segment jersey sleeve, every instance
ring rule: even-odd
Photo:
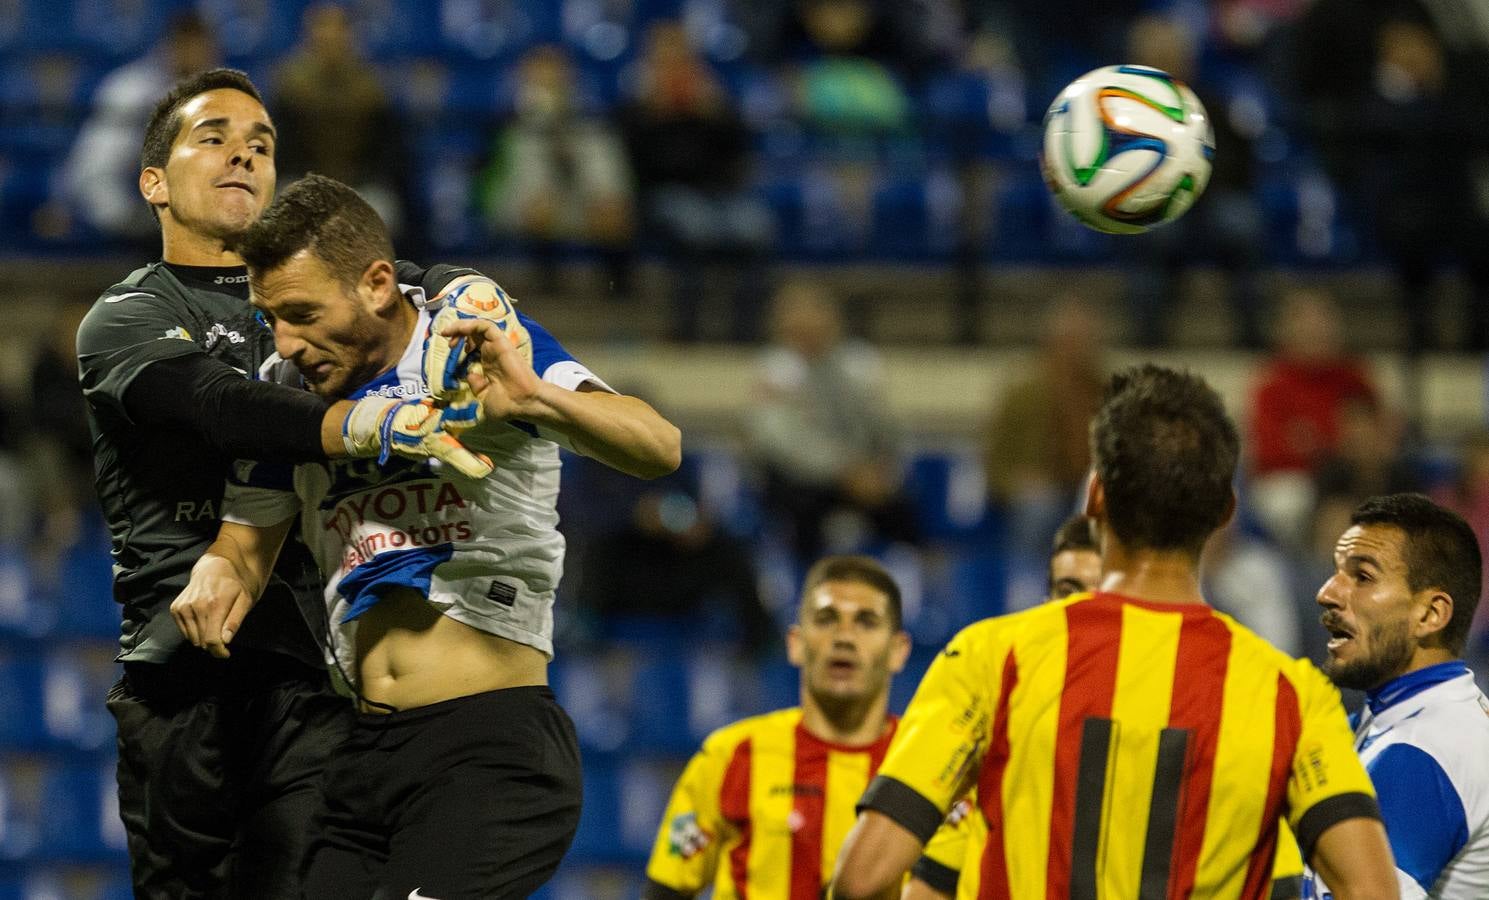
[[[992,712],[998,701],[999,681],[988,676],[989,657],[998,655],[987,639],[991,623],[981,623],[959,633],[932,663],[902,719],[885,760],[858,805],[860,810],[872,809],[890,817],[926,843],[944,821],[953,803],[972,785],[985,754]]]
[[[81,386],[85,398],[96,407],[105,408],[128,420],[124,400],[125,393],[136,377],[151,363],[205,352],[198,341],[202,336],[194,333],[200,329],[193,316],[181,305],[154,292],[121,286],[105,293],[84,318],[76,337]]]
[[[921,857],[911,870],[911,876],[924,882],[941,894],[955,897],[968,846],[972,816],[977,814],[975,788],[967,796],[955,803],[947,817],[926,844]]]
[[[1359,817],[1381,818],[1373,786],[1353,747],[1353,738],[1337,690],[1311,662],[1299,659],[1291,671],[1291,681],[1297,693],[1300,727],[1287,788],[1287,823],[1296,838],[1304,860],[1310,859],[1318,837],[1331,826],[1347,819]]]
[[[1438,760],[1420,747],[1403,742],[1389,745],[1371,760],[1367,770],[1376,789],[1404,897],[1409,887],[1426,892],[1431,890],[1443,870],[1469,840],[1469,833],[1465,808],[1457,790]]]
[[[1302,897],[1304,866],[1297,841],[1287,823],[1284,821],[1279,823],[1279,830],[1273,867],[1271,892],[1269,900],[1298,900]]]
[[[235,462],[225,485],[220,518],[225,522],[263,528],[274,526],[298,514],[302,505],[293,488],[293,465],[250,461]]]
[[[648,891],[648,896],[694,896],[708,886],[714,876],[726,825],[721,811],[720,794],[733,745],[712,737],[689,762],[674,788],[661,821],[646,870],[648,881],[655,887]]]

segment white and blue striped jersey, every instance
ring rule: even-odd
[[[1356,749],[1372,778],[1394,858],[1401,895],[1403,899],[1436,898],[1443,900],[1484,900],[1489,897],[1489,700],[1476,686],[1473,674],[1463,662],[1454,660],[1408,673],[1367,694],[1366,706],[1353,716]],[[1304,897],[1326,900],[1332,896],[1316,875],[1309,875]]]
[[[552,603],[562,569],[565,544],[558,525],[559,445],[568,445],[564,436],[520,421],[462,434],[464,444],[490,457],[495,469],[483,479],[471,479],[440,463],[392,457],[381,466],[371,459],[346,459],[287,468],[244,462],[224,497],[223,521],[264,527],[300,514],[302,536],[326,578],[325,597],[333,633],[327,659],[354,673],[356,622],[391,586],[416,589],[445,615],[470,626],[552,654]],[[415,332],[397,366],[348,395],[352,400],[371,395],[414,398],[429,394],[421,372],[423,345],[432,311],[421,308]],[[571,391],[588,382],[607,391],[609,387],[575,359],[537,321],[520,316],[531,337],[534,368],[544,380]],[[299,376],[281,359],[262,375],[280,381]]]

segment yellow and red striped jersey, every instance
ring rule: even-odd
[[[977,898],[979,869],[976,854],[985,846],[986,822],[977,811],[977,795],[974,787],[966,796],[956,802],[945,820],[926,844],[921,858],[912,870],[912,875],[948,897]],[[1274,859],[1269,900],[1301,900],[1304,868],[1299,849],[1289,827],[1283,821],[1279,823],[1278,846]],[[974,859],[967,859],[968,847],[974,848]]]
[[[716,900],[817,900],[831,876],[837,852],[856,819],[855,806],[884,758],[898,721],[891,716],[885,735],[867,747],[847,747],[819,739],[804,729],[801,708],[791,708],[743,720],[712,733],[687,765],[670,798],[647,868],[648,897],[694,896],[712,883]]]
[[[1101,593],[1085,594],[975,624],[958,634],[930,667],[901,724],[896,741],[860,806],[879,810],[927,841],[955,802],[975,785],[980,828],[969,829],[966,868],[976,865],[975,885],[959,886],[959,896],[1029,900],[1108,897],[1227,898],[1263,900],[1270,892],[1281,817],[1291,827],[1306,858],[1320,833],[1345,818],[1379,815],[1370,781],[1356,755],[1338,692],[1310,662],[1291,659],[1230,618],[1204,605],[1156,603]]]

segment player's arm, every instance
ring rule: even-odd
[[[1334,900],[1397,900],[1400,896],[1383,825],[1378,819],[1355,817],[1338,822],[1318,836],[1309,863],[1329,887]]]
[[[1292,684],[1296,692],[1300,727],[1287,787],[1287,819],[1304,858],[1322,877],[1337,900],[1374,900],[1399,897],[1393,860],[1372,783],[1353,748],[1353,739],[1336,688],[1307,660],[1297,660],[1292,671]]]
[[[904,876],[921,855],[924,846],[942,824],[953,803],[972,785],[980,768],[990,721],[988,710],[995,707],[1002,680],[988,676],[988,661],[982,658],[991,648],[979,648],[973,633],[986,634],[988,625],[975,625],[959,634],[931,665],[906,712],[883,764],[859,803],[859,818],[839,851],[831,895],[849,900],[898,896]]]
[[[920,858],[910,870],[910,877],[901,896],[901,900],[950,900],[955,896],[969,841],[968,834],[973,816],[978,814],[975,804],[976,795],[975,790],[952,807],[952,811],[926,845]]]
[[[719,796],[734,747],[712,736],[689,762],[674,788],[662,817],[646,868],[647,881],[642,893],[643,900],[676,900],[695,897],[711,883],[716,874],[724,828]]]
[[[188,585],[172,602],[170,612],[182,632],[191,644],[220,658],[230,656],[228,645],[267,584],[280,550],[295,520],[292,516],[275,525],[263,527],[224,521],[215,540],[193,567]]]
[[[639,398],[611,393],[587,384],[571,391],[540,378],[494,321],[481,318],[463,318],[443,325],[443,334],[450,339],[468,338],[480,355],[482,372],[470,371],[468,384],[479,399],[487,421],[519,420],[563,434],[574,449],[620,471],[642,478],[654,478],[673,472],[681,463],[681,435],[679,429]]]

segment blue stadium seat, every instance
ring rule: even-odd
[[[30,653],[0,653],[0,748],[11,750],[37,750],[45,748],[49,742],[44,723],[44,667],[40,658]]]
[[[988,514],[986,487],[982,464],[973,447],[921,453],[913,457],[908,468],[906,485],[915,505],[918,526],[925,537],[934,540],[964,541],[984,537]]]
[[[58,619],[56,631],[59,636],[103,640],[117,640],[120,628],[120,608],[112,596],[112,572],[107,537],[101,530],[86,536],[66,552],[62,562],[57,595]]]
[[[43,778],[43,795],[46,799],[46,810],[41,822],[39,853],[47,858],[76,863],[119,862],[127,857],[123,826],[118,815],[118,794],[112,764],[64,764],[51,769]]]
[[[51,632],[56,620],[56,606],[42,598],[38,587],[33,581],[29,561],[23,548],[6,542],[0,542],[0,639],[21,644],[43,637]]]
[[[42,810],[47,802],[43,794],[45,778],[45,760],[39,756],[0,755],[0,862],[10,868],[13,864],[30,860],[40,847]]]
[[[43,663],[43,725],[48,743],[54,746],[92,754],[111,753],[114,747],[115,723],[102,702],[120,675],[120,666],[113,660],[118,646],[112,641],[65,645],[50,652]]]

